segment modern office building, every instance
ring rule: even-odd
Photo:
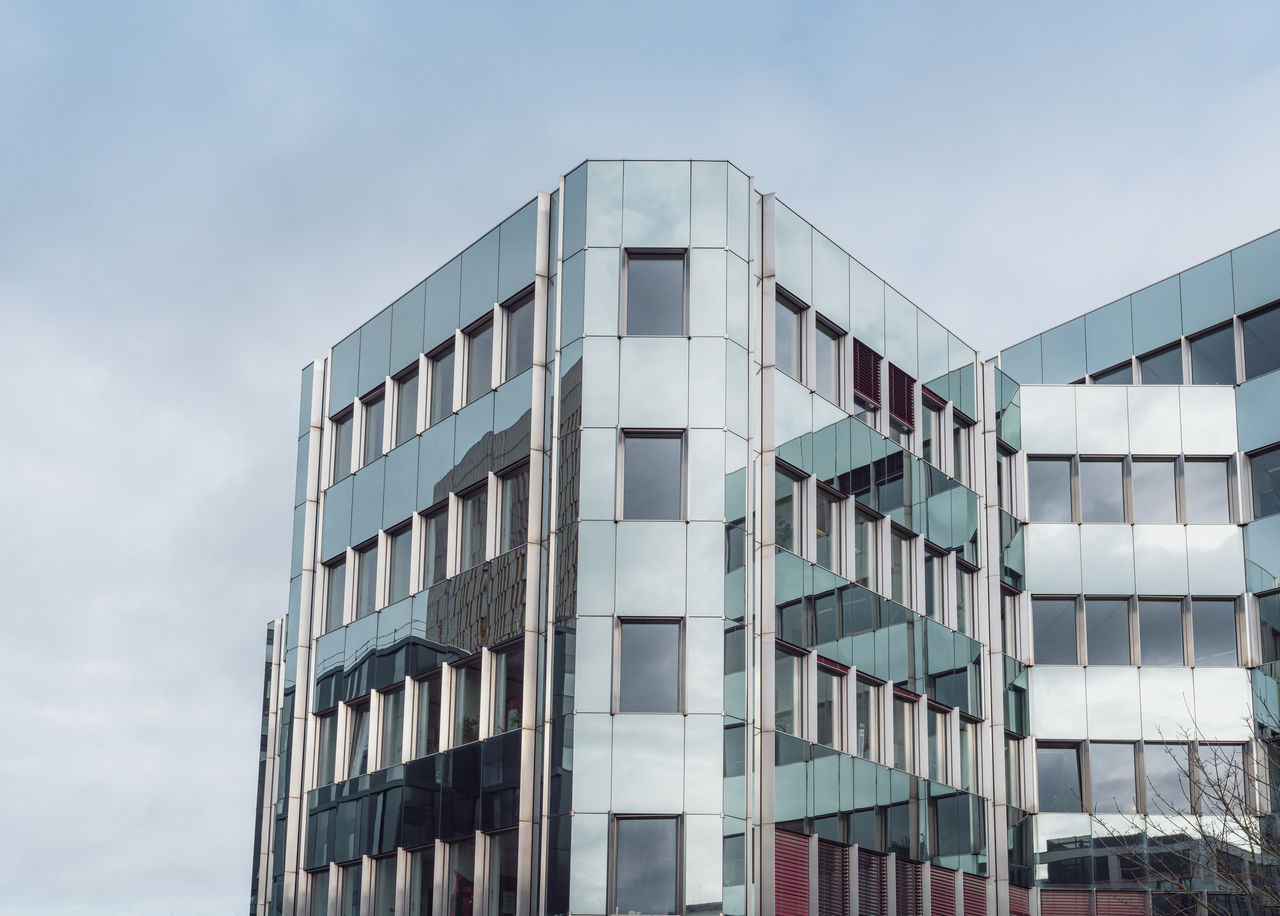
[[[303,369],[288,613],[269,625],[251,912],[295,916],[528,916],[532,914],[1116,914],[1177,912],[1199,900],[1247,913],[1241,891],[1200,867],[1171,882],[1167,863],[1196,842],[1187,826],[1228,822],[1206,778],[1216,764],[1235,778],[1250,823],[1266,823],[1273,804],[1267,765],[1280,699],[1272,668],[1280,657],[1280,248],[1277,232],[1007,349],[991,363],[726,161],[587,161]]]

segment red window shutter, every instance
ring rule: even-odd
[[[889,409],[892,416],[914,429],[915,424],[914,407],[914,380],[902,370],[890,363],[889,370]]]
[[[820,839],[818,843],[818,916],[849,916],[849,866],[847,848],[839,844]]]
[[[1090,916],[1089,891],[1049,890],[1042,890],[1041,895],[1041,916]]]
[[[963,880],[963,916],[985,916],[986,912],[987,884],[985,879],[981,876],[965,873]]]
[[[853,376],[855,393],[877,405],[881,405],[880,378],[880,356],[867,345],[855,339],[853,343]]]
[[[1096,910],[1097,916],[1145,916],[1146,908],[1146,894],[1142,892],[1104,891],[1098,891],[1096,897]]]
[[[886,860],[884,856],[865,850],[859,850],[858,859],[858,913],[863,914],[885,914],[887,893],[886,882]]]
[[[793,834],[778,830],[775,834],[775,916],[809,916],[809,865],[808,840],[806,836]]]
[[[955,912],[955,871],[934,866],[930,870],[930,899],[932,916],[952,916]]]
[[[917,863],[899,858],[896,861],[896,916],[919,916],[923,913],[921,885],[921,866]]]
[[[1028,889],[1012,885],[1009,888],[1010,912],[1010,916],[1030,916],[1029,895]]]

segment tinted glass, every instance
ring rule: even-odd
[[[369,710],[367,705],[351,708],[349,717],[350,727],[347,766],[347,778],[354,777],[368,772],[369,720]]]
[[[310,916],[327,916],[328,908],[329,873],[326,869],[312,874],[310,878]]]
[[[879,694],[875,686],[869,683],[859,680],[855,687],[856,746],[854,750],[857,755],[869,759],[878,759],[879,713]]]
[[[943,578],[945,562],[943,558],[926,550],[925,557],[924,580],[924,609],[926,616],[936,619],[941,619],[943,611]]]
[[[1091,665],[1130,665],[1129,606],[1128,600],[1118,599],[1088,598],[1085,603],[1087,642],[1087,662]]]
[[[1052,523],[1066,523],[1072,521],[1071,502],[1071,462],[1065,459],[1028,459],[1028,471],[1029,520],[1033,522]]]
[[[1126,385],[1133,383],[1133,371],[1130,362],[1117,367],[1094,375],[1094,383],[1099,384]]]
[[[480,670],[474,663],[455,669],[454,696],[454,745],[461,745],[479,739],[480,713]]]
[[[432,360],[431,369],[431,396],[429,424],[435,423],[452,414],[453,397],[454,353],[452,347]]]
[[[938,436],[940,420],[940,412],[926,405],[922,408],[921,419],[921,456],[927,461],[936,465],[940,463],[938,451]]]
[[[411,873],[409,893],[409,916],[434,916],[434,849],[429,848],[412,853],[410,863]]]
[[[1230,522],[1227,474],[1227,461],[1187,461],[1184,466],[1186,509],[1186,519],[1187,523],[1226,524]]]
[[[462,510],[461,569],[468,569],[486,561],[486,553],[487,490],[482,488],[463,497]]]
[[[823,668],[817,670],[817,732],[816,739],[817,743],[832,747],[838,747],[840,738],[840,711],[841,675]]]
[[[775,363],[777,368],[786,374],[798,380],[802,379],[803,365],[802,349],[803,345],[803,321],[801,312],[779,298],[775,306]]]
[[[341,562],[328,567],[328,580],[326,596],[326,611],[325,632],[330,632],[339,628],[343,625],[345,594],[345,575],[346,569],[345,562]]]
[[[502,493],[500,547],[502,551],[512,550],[525,544],[527,540],[527,528],[529,485],[528,466],[502,479]]]
[[[470,839],[448,844],[449,858],[445,886],[449,901],[447,912],[449,916],[472,916],[474,900],[475,854],[475,841]]]
[[[677,818],[635,818],[616,820],[616,838],[615,913],[664,914],[677,913],[679,904],[676,898],[677,872]]]
[[[414,372],[405,376],[400,380],[398,388],[396,425],[395,434],[395,444],[399,445],[407,441],[416,434],[418,391],[418,374]]]
[[[1092,743],[1090,747],[1090,767],[1094,810],[1098,813],[1136,813],[1136,791],[1134,745],[1130,744],[1112,744]]]
[[[780,547],[795,552],[797,548],[796,541],[796,534],[799,528],[799,516],[800,501],[798,481],[778,470],[775,474],[775,543]]]
[[[1211,384],[1234,385],[1236,380],[1235,365],[1234,333],[1231,325],[1191,340],[1190,345],[1192,377],[1192,384]]]
[[[1237,648],[1234,601],[1227,600],[1195,599],[1192,603],[1192,618],[1194,662],[1197,666],[1235,666],[1237,662]]]
[[[1266,663],[1280,661],[1280,592],[1275,592],[1258,596],[1258,602],[1261,637],[1262,661]]]
[[[388,604],[394,603],[408,596],[410,592],[410,577],[412,557],[412,530],[407,528],[391,536],[390,541],[390,565],[388,585]]]
[[[532,366],[533,350],[533,321],[534,313],[533,300],[529,298],[520,303],[508,308],[507,315],[505,367],[504,379],[512,379]]]
[[[374,889],[373,912],[374,916],[395,916],[396,878],[396,870],[397,860],[395,855],[374,860]]]
[[[340,916],[359,916],[361,897],[361,863],[342,866],[339,875],[339,884],[341,891],[338,911]]]
[[[1081,516],[1083,522],[1124,522],[1123,484],[1123,461],[1081,461],[1080,466],[1080,482]]]
[[[448,520],[447,509],[442,509],[426,517],[425,528],[424,571],[423,582],[428,586],[443,580],[447,574]]]
[[[1249,456],[1253,512],[1255,519],[1280,513],[1280,447],[1274,447],[1265,451]]]
[[[1242,321],[1245,367],[1245,378],[1251,379],[1280,367],[1280,308],[1273,308],[1267,311]]]
[[[625,622],[620,626],[619,691],[619,710],[623,712],[679,712],[679,677],[680,669],[679,636],[680,627],[678,623],[641,623]]]
[[[839,403],[840,386],[839,381],[840,356],[839,337],[820,322],[817,327],[815,350],[815,372],[814,385],[816,392],[833,403]]]
[[[968,486],[969,482],[971,426],[960,422],[955,422],[953,429],[953,456],[954,462],[953,475],[957,481]]]
[[[1147,743],[1144,747],[1144,765],[1146,777],[1146,809],[1148,814],[1166,814],[1189,813],[1191,809],[1188,776],[1188,750],[1186,744],[1165,744]]]
[[[415,757],[421,757],[436,753],[439,749],[440,706],[439,678],[434,676],[418,682],[418,689],[416,715],[416,736]]]
[[[1082,806],[1078,747],[1046,747],[1042,745],[1037,748],[1036,754],[1039,788],[1039,810],[1043,812],[1081,812]]]
[[[376,399],[364,402],[364,421],[363,434],[362,465],[370,464],[382,455],[383,424],[384,416],[384,399],[380,397]]]
[[[816,535],[817,563],[829,569],[838,570],[840,524],[839,519],[839,501],[821,488],[817,493],[816,510]]]
[[[397,690],[383,696],[382,718],[381,722],[382,736],[380,751],[381,757],[380,763],[383,768],[400,764],[403,750],[404,690]]]
[[[1140,359],[1142,385],[1182,385],[1182,355],[1180,346],[1174,346]]]
[[[1134,522],[1141,524],[1173,524],[1177,522],[1175,476],[1176,463],[1171,460],[1158,461],[1135,461],[1132,466],[1132,490]]]
[[[1035,660],[1037,664],[1077,664],[1077,653],[1075,611],[1075,601],[1070,599],[1035,599],[1032,603]]]
[[[623,506],[623,518],[628,519],[680,519],[682,510],[682,439],[678,437],[628,436],[625,440]]]
[[[664,336],[678,336],[684,334],[684,256],[664,257],[629,255],[627,261],[626,330],[627,335]]]
[[[362,618],[376,611],[376,591],[378,552],[376,544],[357,552],[357,579],[356,610],[355,615],[357,619]]]
[[[492,706],[494,711],[493,734],[499,734],[521,727],[523,710],[522,709],[524,666],[524,656],[522,647],[494,654],[494,695]]]
[[[895,601],[906,606],[911,606],[911,541],[895,532],[891,536],[891,580],[890,597]]]
[[[1184,664],[1181,603],[1177,601],[1165,601],[1144,599],[1139,602],[1140,656],[1142,665],[1179,666]]]
[[[492,382],[493,332],[491,323],[469,335],[467,348],[466,383],[466,403],[471,403],[491,390]]]
[[[788,653],[779,651],[775,655],[775,727],[779,732],[796,735],[800,724],[800,700],[797,673],[800,659]]]
[[[893,699],[893,742],[894,746],[893,765],[896,769],[911,770],[914,766],[914,739],[916,724],[915,712],[916,703],[895,695]]]
[[[342,419],[335,421],[333,429],[334,437],[334,454],[333,481],[338,481],[350,475],[351,471],[353,418],[349,415]]]
[[[946,714],[931,707],[928,711],[927,733],[928,747],[928,778],[935,781],[943,782],[949,778],[947,752],[948,731]]]
[[[870,588],[875,588],[875,573],[877,562],[875,522],[869,517],[858,514],[855,519],[854,539],[855,559],[854,577],[857,584]]]
[[[337,714],[329,714],[318,719],[319,732],[318,736],[317,785],[328,785],[334,781],[337,740]]]
[[[517,887],[518,843],[518,831],[509,830],[491,836],[489,842],[488,880],[489,889],[488,906],[485,912],[490,916],[513,916],[516,912]]]

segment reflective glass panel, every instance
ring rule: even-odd
[[[1147,742],[1144,746],[1144,763],[1146,779],[1146,813],[1151,814],[1169,814],[1190,813],[1191,807],[1189,784],[1187,778],[1189,771],[1188,748],[1186,744],[1163,744]]]
[[[349,734],[347,768],[347,778],[362,775],[368,772],[369,728],[369,708],[367,704],[357,707],[349,707]]]
[[[927,728],[928,752],[928,779],[940,782],[949,782],[948,733],[947,713],[929,706]]]
[[[361,863],[357,862],[353,864],[342,866],[339,872],[339,881],[340,895],[338,912],[340,916],[359,916],[361,900]]]
[[[461,514],[461,552],[460,569],[467,569],[485,562],[486,558],[487,489],[483,486],[462,497]]]
[[[817,673],[817,726],[816,743],[837,748],[842,747],[842,710],[843,676],[838,672],[819,667]]]
[[[360,619],[376,611],[376,594],[378,551],[377,544],[375,543],[356,552],[357,582],[355,618]]]
[[[926,550],[924,562],[924,611],[927,616],[934,619],[942,619],[943,613],[943,597],[944,593],[943,578],[945,571],[945,561],[943,557]]]
[[[1069,459],[1028,459],[1028,480],[1029,518],[1030,522],[1063,523],[1072,521],[1071,500],[1071,463]]]
[[[384,400],[380,394],[375,398],[369,399],[363,402],[363,432],[362,465],[369,465],[382,455],[384,408]]]
[[[318,728],[317,745],[317,785],[321,786],[331,784],[334,780],[337,743],[337,717],[336,712],[317,718]]]
[[[911,540],[895,531],[891,535],[891,580],[890,597],[895,601],[907,607],[911,607],[912,580],[911,571]]]
[[[628,253],[627,260],[626,334],[634,336],[678,336],[685,333],[684,310],[684,255],[642,255]]]
[[[424,527],[424,563],[423,580],[424,586],[431,586],[447,577],[448,524],[448,510],[446,505],[426,516]]]
[[[1258,602],[1261,638],[1262,660],[1265,663],[1280,661],[1280,592],[1273,593],[1258,596]]]
[[[955,579],[956,591],[957,631],[970,635],[973,631],[973,611],[976,606],[975,573],[957,565]]]
[[[1008,513],[1013,514],[1013,457],[1005,452],[997,451],[996,472],[997,498],[999,507]]]
[[[1037,747],[1036,757],[1039,791],[1039,810],[1043,812],[1079,812],[1083,810],[1082,801],[1078,746],[1046,746],[1042,744]]]
[[[412,557],[412,528],[405,528],[390,535],[390,564],[388,586],[388,604],[392,604],[408,596],[410,592],[410,576]]]
[[[1093,379],[1095,384],[1106,385],[1129,385],[1133,383],[1133,372],[1131,363],[1127,362],[1119,366],[1094,375]]]
[[[916,702],[895,694],[893,698],[893,768],[910,771],[914,771],[914,743],[916,724]]]
[[[778,650],[775,654],[775,727],[778,731],[798,736],[802,709],[801,692],[801,658]]]
[[[1199,813],[1206,815],[1239,815],[1249,809],[1241,801],[1247,797],[1246,772],[1243,756],[1243,746],[1236,744],[1211,744],[1202,742],[1197,747],[1199,802]]]
[[[428,848],[410,853],[409,916],[434,916],[434,848]]]
[[[961,769],[959,783],[960,787],[972,793],[976,793],[978,789],[977,779],[978,767],[978,750],[977,723],[961,719],[959,733],[959,749]]]
[[[448,869],[446,874],[445,891],[448,895],[448,916],[471,916],[473,911],[475,868],[475,846],[473,838],[448,844]]]
[[[1280,308],[1273,308],[1241,321],[1243,335],[1245,370],[1245,378],[1250,379],[1280,368]]]
[[[655,622],[623,621],[620,626],[618,676],[619,691],[618,706],[620,712],[680,712],[680,624],[676,622]]]
[[[954,462],[953,473],[954,478],[962,484],[970,486],[970,478],[972,425],[956,421],[953,427],[953,458]]]
[[[432,425],[444,418],[451,415],[453,410],[454,354],[453,348],[451,347],[432,358],[431,364],[431,397],[428,424]]]
[[[515,916],[517,895],[518,851],[518,830],[507,830],[489,836],[488,889],[488,906],[485,912],[491,916]]]
[[[453,669],[455,676],[454,689],[454,746],[476,741],[479,737],[480,717],[480,692],[481,684],[480,669],[477,662]]]
[[[1004,739],[1005,749],[1006,793],[1009,804],[1020,807],[1022,803],[1022,754],[1023,742],[1006,734]]]
[[[800,520],[800,511],[802,503],[802,494],[800,482],[783,471],[775,471],[775,542],[778,546],[797,553],[797,532],[801,531]]]
[[[623,519],[680,519],[682,515],[682,436],[661,436],[627,435],[624,440]]]
[[[335,483],[349,476],[351,472],[353,421],[352,416],[349,412],[346,416],[333,420],[334,449],[333,456],[333,469],[332,478]]]
[[[803,316],[801,311],[784,299],[778,298],[775,307],[775,365],[781,371],[795,379],[803,381]]]
[[[858,756],[873,760],[879,760],[880,709],[879,702],[879,687],[859,678],[855,683],[856,746],[853,750]]]
[[[1181,345],[1176,345],[1139,359],[1142,385],[1180,385],[1183,381],[1183,371]]]
[[[876,587],[877,545],[875,520],[868,516],[858,513],[855,518],[854,537],[855,561],[854,580],[860,585],[874,590]]]
[[[1081,516],[1083,522],[1124,522],[1123,475],[1123,462],[1116,460],[1099,461],[1091,460],[1080,462],[1080,484]]]
[[[417,682],[415,757],[421,757],[436,753],[439,749],[440,709],[440,679],[438,675],[433,675]]]
[[[1234,334],[1233,327],[1227,326],[1190,340],[1192,384],[1234,385],[1236,379]]]
[[[522,646],[493,654],[493,693],[492,706],[494,717],[491,730],[492,734],[501,734],[521,727],[524,671],[524,655]]]
[[[504,371],[504,379],[512,379],[532,366],[533,350],[533,328],[534,308],[532,296],[506,308],[506,347]]]
[[[1186,521],[1190,524],[1228,524],[1230,520],[1227,461],[1188,461],[1184,464],[1184,477],[1186,505]]]
[[[403,748],[404,702],[404,690],[397,690],[383,695],[381,715],[381,728],[380,765],[384,768],[401,763]]]
[[[328,916],[329,873],[327,869],[312,873],[310,877],[310,916]]]
[[[1142,599],[1139,603],[1140,649],[1141,665],[1180,666],[1184,664],[1181,601]]]
[[[1249,456],[1253,512],[1254,518],[1260,518],[1280,513],[1280,445]]]
[[[1091,665],[1130,665],[1129,602],[1125,599],[1086,598],[1085,605],[1087,644],[1087,662]]]
[[[1095,813],[1136,813],[1136,787],[1134,745],[1129,743],[1111,744],[1094,742],[1090,746],[1090,766],[1092,789],[1092,801]]]
[[[940,451],[938,437],[941,420],[941,412],[926,402],[922,407],[920,422],[921,432],[921,457],[935,466],[940,465]]]
[[[1057,599],[1037,598],[1032,601],[1032,608],[1035,660],[1037,664],[1058,664],[1077,665],[1076,612],[1074,599]]]
[[[1174,524],[1177,520],[1177,508],[1175,478],[1176,462],[1172,460],[1135,460],[1132,465],[1133,522],[1141,524]]]
[[[678,870],[677,852],[678,848],[678,818],[618,818],[615,823],[616,831],[614,906],[610,912],[625,914],[668,914],[680,912],[676,897]]]
[[[396,908],[396,873],[397,859],[395,855],[376,859],[374,863],[374,881],[373,912],[374,916],[395,916]]]
[[[1192,603],[1192,627],[1194,664],[1198,666],[1235,666],[1237,662],[1237,645],[1234,600],[1194,599]]]
[[[492,323],[488,323],[468,335],[466,360],[465,403],[471,403],[490,391],[492,386],[493,334]]]
[[[505,552],[524,545],[527,540],[527,529],[529,486],[529,470],[527,464],[519,470],[504,477],[501,482],[502,503],[501,510],[500,550]]]
[[[415,370],[402,376],[397,382],[395,445],[403,444],[417,434],[418,374]]]
[[[331,632],[343,626],[345,599],[345,579],[346,565],[344,561],[339,561],[327,567],[326,605],[325,622],[325,632]]]
[[[816,559],[818,564],[836,572],[840,571],[839,559],[841,555],[840,544],[840,500],[820,487],[817,492],[816,511]]]
[[[838,334],[822,322],[817,322],[815,345],[815,370],[814,387],[818,394],[835,404],[840,404],[840,338]]]

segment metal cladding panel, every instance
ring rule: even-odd
[[[1041,916],[1090,916],[1090,895],[1088,891],[1082,890],[1077,891],[1061,890],[1042,890],[1041,895]]]
[[[983,877],[965,873],[963,881],[963,916],[985,916],[986,912],[987,884]]]
[[[847,916],[849,909],[849,865],[847,848],[839,844],[820,839],[818,843],[818,871],[817,880],[818,902],[818,916]]]
[[[921,885],[921,866],[917,863],[898,858],[895,865],[896,907],[896,916],[923,916],[923,899]]]
[[[955,871],[935,866],[930,869],[930,899],[932,916],[952,916],[955,912],[956,903],[955,886]]]
[[[1146,894],[1142,892],[1098,891],[1096,895],[1096,916],[1144,916],[1146,909]]]
[[[882,855],[865,850],[858,850],[858,912],[867,916],[879,916],[886,913],[887,906],[886,873],[886,858]]]
[[[1010,916],[1030,916],[1029,890],[1025,888],[1010,885],[1009,890],[1010,912]]]
[[[793,834],[778,830],[775,835],[775,916],[809,916],[809,863],[808,840],[806,836]]]

